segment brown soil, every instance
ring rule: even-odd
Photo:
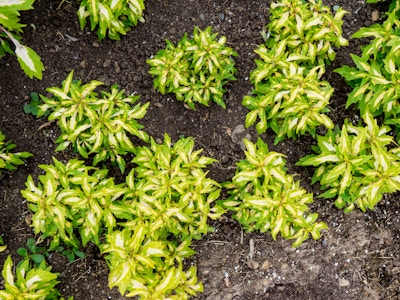
[[[40,175],[39,164],[51,163],[51,157],[69,158],[75,155],[68,152],[54,153],[55,141],[59,133],[56,123],[49,124],[40,129],[48,120],[23,113],[23,106],[29,102],[31,92],[46,94],[45,89],[51,86],[59,86],[71,70],[75,70],[75,78],[86,82],[97,79],[108,85],[117,84],[129,93],[138,92],[143,102],[151,101],[151,105],[142,123],[148,133],[156,138],[162,138],[165,131],[176,141],[180,135],[196,137],[197,146],[204,149],[204,153],[219,160],[211,169],[210,177],[220,182],[229,180],[235,172],[235,163],[245,156],[236,136],[231,136],[237,126],[243,124],[247,110],[241,104],[242,98],[253,89],[248,79],[250,71],[255,68],[255,49],[263,40],[260,34],[262,27],[268,20],[269,1],[249,0],[176,0],[172,1],[158,0],[146,1],[145,23],[138,25],[119,41],[104,40],[98,43],[96,34],[84,29],[81,33],[76,15],[77,1],[36,0],[35,9],[21,15],[25,25],[23,41],[41,56],[46,68],[42,81],[28,79],[20,69],[15,57],[8,56],[0,60],[0,129],[18,145],[18,150],[31,152],[35,155],[15,172],[4,176],[0,182],[0,230],[8,247],[7,251],[0,254],[0,266],[4,263],[6,256],[10,253],[14,259],[19,259],[16,250],[24,245],[33,232],[27,223],[30,213],[19,191],[23,188],[28,174]],[[400,205],[398,193],[385,197],[374,211],[364,213],[357,211],[346,215],[335,207],[332,202],[316,198],[312,208],[330,228],[318,241],[309,240],[297,249],[293,249],[290,241],[279,239],[274,242],[269,234],[243,234],[238,223],[226,217],[212,223],[216,230],[193,245],[198,254],[188,263],[197,265],[199,279],[203,282],[205,291],[195,299],[400,299]],[[200,108],[196,111],[188,110],[171,95],[164,96],[154,91],[146,60],[165,46],[165,38],[177,43],[185,32],[191,33],[195,25],[204,28],[211,24],[215,31],[227,37],[228,43],[240,54],[235,60],[238,71],[237,80],[229,85],[226,97],[227,110],[214,104],[209,108]],[[49,259],[54,271],[61,272],[59,289],[65,297],[74,295],[76,300],[93,299],[124,299],[116,289],[109,290],[107,282],[108,269],[94,247],[86,247],[86,257],[71,264],[63,257],[55,254]],[[331,103],[330,117],[339,125],[347,117],[352,117],[356,112],[344,108],[348,87],[340,76],[331,71],[344,64],[351,64],[350,53],[359,53],[359,46],[367,41],[350,39],[350,46],[339,50],[336,60],[327,72],[326,78],[336,90]],[[304,187],[311,192],[319,193],[318,186],[310,186],[310,171],[293,165],[299,158],[311,152],[310,145],[315,141],[306,135],[295,141],[288,140],[273,147],[274,134],[270,132],[261,136],[272,149],[286,154],[290,173],[297,174]],[[341,6],[350,13],[345,16],[344,32],[347,38],[361,27],[373,24],[372,12],[377,9],[382,15],[387,9],[387,4],[377,5],[366,4],[364,0],[325,0],[323,4]],[[258,137],[251,127],[242,134],[251,134],[253,141]],[[250,260],[250,239],[256,244]]]

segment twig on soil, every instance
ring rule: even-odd
[[[222,245],[231,243],[229,241],[217,240],[211,240],[204,242],[207,244],[213,244]]]
[[[39,127],[36,131],[38,131],[42,130],[42,129],[47,127],[49,126],[54,122],[56,121],[54,120],[47,122],[43,124],[40,126]]]
[[[88,270],[87,270],[83,273],[75,280],[73,281],[72,285],[75,285],[76,281],[77,282],[83,277],[87,274],[89,274],[91,271],[91,267],[89,266]]]

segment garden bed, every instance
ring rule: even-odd
[[[30,100],[30,92],[45,94],[47,87],[60,85],[71,70],[75,70],[74,78],[87,82],[95,79],[104,82],[106,86],[117,84],[129,94],[136,93],[141,96],[141,102],[152,102],[142,122],[147,132],[158,141],[167,132],[175,142],[182,136],[195,138],[196,148],[204,148],[204,154],[219,160],[210,167],[209,177],[219,182],[230,180],[235,172],[236,163],[244,157],[241,141],[243,137],[257,140],[257,134],[253,127],[246,129],[242,128],[248,110],[241,105],[243,97],[253,90],[248,75],[256,67],[254,60],[258,56],[253,52],[263,41],[260,31],[268,21],[270,1],[242,0],[197,1],[191,0],[159,1],[146,1],[145,22],[135,27],[119,41],[103,40],[99,42],[95,33],[87,30],[80,31],[76,13],[78,5],[75,1],[52,1],[36,0],[33,11],[24,12],[21,23],[26,24],[22,40],[39,54],[46,68],[42,81],[26,77],[15,58],[9,55],[0,60],[0,130],[17,144],[17,150],[30,152],[34,155],[15,172],[5,174],[0,183],[0,231],[8,248],[0,254],[0,266],[9,254],[18,261],[17,248],[25,246],[28,237],[34,237],[30,222],[31,213],[20,193],[29,174],[36,178],[41,172],[37,165],[52,163],[52,155],[63,161],[78,155],[68,151],[55,153],[56,140],[60,133],[56,123],[47,123],[47,119],[25,114],[23,108]],[[193,244],[197,253],[187,264],[197,266],[199,279],[204,285],[204,293],[199,294],[196,299],[341,299],[397,299],[400,295],[400,204],[397,193],[384,198],[374,210],[364,213],[359,210],[346,214],[336,208],[332,201],[316,198],[311,208],[330,227],[317,242],[311,239],[295,250],[290,241],[279,238],[275,242],[269,233],[244,233],[237,222],[226,216],[210,223],[216,230]],[[239,54],[235,59],[237,70],[237,80],[228,84],[225,97],[226,111],[214,103],[209,108],[198,105],[196,112],[188,109],[172,95],[162,95],[155,90],[146,60],[165,47],[165,38],[177,43],[185,33],[192,33],[195,25],[201,28],[212,26],[214,31],[227,37],[227,44]],[[338,49],[336,59],[323,77],[336,89],[331,100],[329,117],[340,126],[346,118],[353,118],[358,113],[344,108],[350,89],[341,76],[332,71],[337,67],[353,64],[349,53],[360,54],[359,47],[368,41],[349,37],[360,28],[381,21],[388,6],[367,4],[362,0],[325,0],[324,5],[339,5],[349,12],[344,18],[343,35],[350,40],[349,46]],[[59,288],[64,297],[74,295],[76,299],[123,299],[117,289],[108,290],[108,268],[96,247],[90,245],[83,250],[87,256],[72,263],[56,253],[48,260],[54,271],[61,273]],[[317,185],[309,185],[313,170],[294,166],[301,157],[312,153],[310,146],[316,142],[311,136],[303,136],[296,140],[286,140],[274,146],[274,135],[271,130],[260,137],[269,144],[270,149],[286,154],[289,172],[301,181],[303,187],[316,195],[321,194]],[[118,180],[118,169],[110,171]]]

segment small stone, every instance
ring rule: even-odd
[[[224,12],[223,14],[222,12],[218,14],[218,18],[222,21],[223,21],[225,17]]]
[[[245,37],[249,37],[248,38],[252,37],[252,32],[250,28],[245,31],[244,32]]]
[[[117,61],[115,61],[114,64],[114,69],[115,73],[118,73],[116,74],[120,73],[121,69]]]
[[[163,104],[159,102],[155,102],[154,105],[155,106],[159,108],[163,108],[165,106]]]
[[[97,48],[101,45],[97,42],[93,42],[92,46],[96,48]]]
[[[264,261],[264,262],[261,266],[261,270],[264,271],[269,269],[270,268],[270,264],[268,260]]]
[[[339,286],[342,287],[346,287],[350,285],[350,284],[349,280],[343,278],[339,278]]]
[[[110,66],[111,64],[111,60],[110,59],[106,59],[103,64],[103,68],[104,66],[105,68]]]
[[[372,13],[371,18],[373,22],[375,22],[379,20],[379,12],[378,10],[374,10]]]
[[[85,68],[86,68],[86,61],[84,60],[80,62],[79,65],[80,67]]]
[[[258,269],[260,264],[256,261],[249,259],[247,262],[247,266],[250,268],[256,270],[254,269]]]
[[[200,13],[199,16],[200,20],[204,21],[205,19],[205,15],[202,13]]]

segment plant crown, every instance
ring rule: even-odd
[[[320,230],[329,228],[324,222],[315,222],[319,215],[315,213],[307,215],[308,204],[313,202],[313,196],[300,187],[300,181],[295,181],[292,175],[287,174],[286,163],[283,154],[267,150],[268,146],[259,138],[255,145],[248,140],[244,140],[247,149],[246,158],[237,163],[237,171],[231,182],[224,183],[230,197],[220,202],[224,207],[234,212],[233,218],[239,222],[247,232],[258,230],[262,232],[270,231],[274,241],[279,232],[284,239],[295,239],[292,247],[297,247],[311,235],[315,239],[320,238]]]
[[[277,134],[275,143],[282,141],[285,137],[296,138],[300,135],[308,133],[314,136],[318,126],[323,125],[328,128],[333,128],[333,123],[327,115],[329,100],[333,90],[328,82],[320,80],[325,71],[325,63],[330,63],[335,57],[334,48],[347,45],[348,41],[342,37],[342,17],[346,12],[340,8],[332,15],[329,8],[322,5],[321,1],[284,0],[271,3],[271,11],[270,22],[267,26],[268,33],[264,33],[266,43],[260,45],[255,52],[260,56],[261,60],[255,60],[257,68],[251,72],[250,79],[254,85],[253,95],[244,97],[242,104],[250,110],[246,118],[246,127],[252,126],[259,118],[256,128],[260,135],[270,128]]]
[[[99,162],[110,159],[112,163],[117,163],[121,171],[124,172],[126,163],[122,155],[133,152],[134,146],[129,134],[133,135],[144,141],[148,141],[148,134],[140,129],[144,127],[136,121],[142,119],[146,113],[149,103],[142,105],[136,102],[140,99],[138,95],[125,96],[124,90],[119,91],[116,85],[112,86],[110,92],[101,92],[100,98],[94,90],[103,83],[94,80],[87,84],[83,84],[79,81],[73,81],[73,72],[71,72],[63,83],[61,88],[53,87],[46,89],[54,95],[51,99],[40,94],[44,104],[40,106],[38,117],[50,111],[49,120],[58,120],[59,125],[62,133],[56,141],[59,145],[55,151],[61,151],[72,145],[74,150],[79,152],[82,157],[87,158],[90,154],[94,154],[93,165],[96,166]]]
[[[87,18],[89,18],[92,32],[98,26],[97,33],[99,40],[103,39],[108,35],[109,38],[115,40],[119,40],[121,34],[125,35],[129,28],[138,24],[139,21],[144,23],[143,12],[145,8],[144,0],[81,0],[81,4],[77,13],[80,24],[81,30],[83,30],[87,22]]]
[[[107,176],[108,170],[84,165],[83,161],[73,159],[64,164],[53,157],[54,165],[39,165],[46,172],[40,176],[37,186],[33,181],[32,175],[28,177],[26,184],[27,188],[21,192],[33,214],[32,225],[36,234],[42,234],[41,238],[51,237],[50,250],[57,250],[62,245],[75,249],[90,242],[100,247],[101,251],[106,254],[106,260],[110,269],[109,282],[110,288],[117,286],[122,295],[139,296],[143,299],[163,299],[162,297],[173,299],[185,299],[203,289],[201,284],[197,283],[196,268],[192,267],[188,271],[183,271],[183,259],[196,253],[188,247],[193,239],[197,239],[213,229],[207,224],[208,218],[216,219],[226,211],[214,203],[220,195],[221,186],[207,177],[207,172],[203,171],[214,159],[200,155],[202,150],[194,150],[194,140],[190,138],[182,138],[173,145],[169,136],[165,134],[165,141],[159,145],[151,138],[150,147],[143,146],[135,149],[135,158],[131,161],[135,166],[130,171],[124,183],[115,184],[114,179]],[[20,251],[22,255],[32,257],[26,249]]]
[[[59,273],[51,273],[51,267],[48,268],[45,261],[36,266],[28,257],[19,262],[16,268],[15,277],[13,273],[13,262],[10,255],[8,256],[3,266],[2,275],[5,281],[3,290],[0,290],[0,299],[10,300],[35,299],[65,299],[60,297],[60,293],[55,286],[60,282],[57,280]],[[69,300],[74,299],[71,296]]]
[[[150,66],[150,73],[154,78],[154,87],[163,94],[170,93],[174,93],[176,97],[179,101],[184,101],[191,109],[195,110],[195,101],[208,107],[211,100],[225,109],[226,106],[222,98],[226,90],[222,87],[230,80],[235,80],[234,75],[236,71],[232,57],[238,55],[232,48],[225,46],[226,40],[225,36],[221,37],[217,42],[216,38],[217,34],[212,32],[212,28],[208,27],[203,31],[196,27],[194,30],[192,38],[188,38],[186,33],[176,46],[166,39],[167,47],[161,50],[152,58],[146,61]]]
[[[318,167],[315,171],[311,183],[320,182],[322,190],[328,190],[319,196],[330,199],[335,197],[335,205],[339,208],[345,208],[345,212],[351,212],[357,205],[364,213],[367,208],[372,210],[385,193],[392,193],[400,190],[400,149],[394,146],[393,137],[387,134],[391,129],[387,126],[379,126],[370,112],[366,111],[363,117],[366,126],[354,126],[347,119],[341,130],[330,130],[323,136],[317,136],[318,145],[313,147],[315,154],[304,156],[296,165]]]
[[[361,57],[351,54],[356,67],[344,66],[335,70],[338,73],[344,77],[353,90],[348,96],[346,108],[353,104],[357,105],[362,115],[368,110],[375,116],[383,115],[384,121],[388,124],[395,125],[398,135],[400,131],[400,107],[399,103],[400,95],[400,25],[399,17],[400,11],[400,2],[397,2],[395,9],[389,14],[387,20],[382,24],[376,24],[366,28],[362,28],[351,37],[358,38],[373,37],[370,43],[363,48]]]

